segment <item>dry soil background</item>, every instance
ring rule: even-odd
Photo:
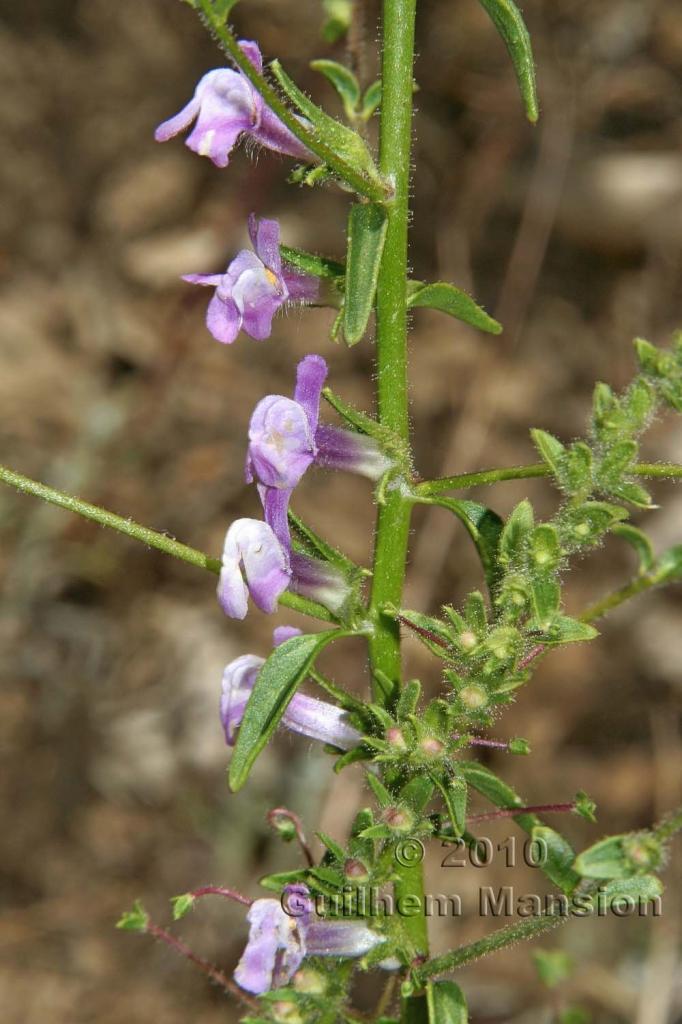
[[[256,497],[242,482],[245,430],[254,403],[269,390],[289,391],[297,357],[318,350],[330,361],[334,389],[367,410],[371,407],[372,343],[347,352],[326,340],[331,315],[322,310],[280,319],[269,344],[240,339],[229,351],[210,339],[202,323],[207,294],[178,282],[180,273],[220,269],[243,244],[248,211],[280,217],[287,242],[334,254],[342,252],[346,201],[340,194],[285,187],[286,162],[265,153],[251,160],[242,151],[224,172],[175,143],[155,145],[152,128],[186,102],[199,76],[222,61],[189,8],[173,0],[3,0],[0,34],[0,117],[3,142],[0,271],[0,453],[3,462],[215,553],[232,517],[257,513]],[[223,664],[242,651],[266,652],[273,621],[254,611],[242,626],[221,616],[211,577],[5,489],[0,493],[1,789],[3,803],[0,1007],[5,1023],[210,1024],[235,1019],[222,994],[161,948],[112,928],[119,912],[140,895],[158,919],[169,920],[168,897],[208,881],[230,883],[256,895],[259,874],[295,863],[295,850],[280,849],[263,824],[268,805],[285,804],[338,837],[365,795],[353,772],[333,780],[326,754],[284,735],[262,759],[246,792],[230,797],[216,706]],[[421,0],[420,9],[412,264],[417,277],[450,279],[470,289],[507,327],[501,338],[486,337],[425,311],[414,317],[412,411],[418,467],[423,476],[533,460],[527,427],[538,424],[568,439],[581,433],[596,377],[622,387],[633,371],[630,340],[639,333],[661,344],[682,321],[679,295],[682,258],[682,4],[677,0],[525,0],[538,55],[543,116],[537,130],[524,124],[507,56],[476,0]],[[679,591],[650,595],[606,621],[600,641],[548,658],[500,728],[530,738],[534,755],[506,766],[530,802],[566,799],[583,787],[599,802],[599,826],[571,820],[566,828],[579,846],[609,831],[639,827],[679,800],[682,638]],[[682,1013],[679,961],[680,848],[677,844],[662,920],[576,922],[546,942],[575,954],[575,999],[601,1023],[673,1024]],[[307,64],[314,56],[344,54],[321,41],[317,0],[241,0],[236,24],[332,107],[335,99]],[[516,948],[463,973],[474,1022],[550,1020],[566,991],[550,999],[538,990],[527,948]],[[457,600],[477,579],[467,540],[442,513],[416,516],[408,603]],[[299,510],[353,556],[366,557],[371,492],[362,482],[311,473],[300,489]],[[433,860],[431,888],[462,893],[468,915],[435,928],[439,947],[480,935],[490,926],[470,910],[478,884],[537,886],[533,871],[446,869]],[[227,905],[203,908],[182,923],[181,934],[217,963],[233,966],[245,934],[240,913]],[[575,572],[568,603],[575,610],[626,579],[635,566],[614,541]],[[665,483],[655,487],[663,508],[645,517],[658,546],[682,541],[680,489]],[[547,512],[556,499],[546,483],[502,484],[484,498],[503,514],[526,492]],[[682,424],[669,417],[649,435],[647,455],[682,462]],[[361,691],[366,682],[361,661],[351,649],[333,663],[336,676]],[[353,54],[371,76],[377,11],[363,4],[368,54]],[[436,665],[409,645],[410,670],[435,685]]]

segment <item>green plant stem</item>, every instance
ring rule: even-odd
[[[21,492],[39,498],[48,503],[79,515],[84,518],[119,532],[173,557],[218,575],[221,570],[221,560],[179,542],[165,534],[153,530],[98,506],[84,501],[79,498],[57,490],[0,465],[0,480]],[[323,606],[293,593],[286,592],[279,598],[279,605],[327,622],[337,622],[331,612]]]
[[[411,156],[414,35],[416,0],[383,0],[382,105],[380,135],[380,173],[394,188],[393,199],[385,204],[388,223],[378,280],[376,303],[377,341],[377,399],[379,424],[409,450],[409,416],[407,362],[407,306],[409,187]],[[374,627],[369,642],[370,669],[380,672],[394,684],[392,693],[375,688],[375,700],[391,705],[400,689],[401,663],[399,624],[381,612],[385,605],[400,606],[406,568],[411,505],[399,488],[389,489],[383,503],[379,505],[376,524],[373,575],[369,612]],[[424,912],[424,881],[422,864],[406,867],[396,864],[398,878],[395,884],[395,898],[411,896],[422,912],[402,921],[410,944],[417,956],[428,956],[428,934]],[[426,1000],[423,992],[402,1000],[402,1022],[413,1024],[427,1019]]]
[[[283,103],[278,94],[265,77],[256,70],[239,46],[237,39],[231,30],[224,24],[224,20],[216,13],[210,0],[199,0],[199,14],[212,35],[261,96],[269,108],[299,141],[359,194],[380,203],[386,199],[389,189],[350,166],[331,149],[319,135],[312,131]]]
[[[380,137],[380,171],[394,188],[393,200],[386,204],[388,223],[377,288],[377,394],[379,423],[407,446],[409,442],[407,359],[407,257],[412,109],[412,73],[416,0],[383,0],[382,107]],[[398,692],[401,673],[399,624],[382,614],[382,607],[388,604],[400,605],[405,573],[411,507],[399,490],[388,491],[384,504],[379,506],[375,533],[374,576],[369,609],[375,630],[369,642],[371,667],[382,671],[394,684],[394,693],[387,698],[389,702]],[[376,691],[375,699],[387,701],[383,691]]]
[[[414,488],[418,495],[432,495],[448,490],[458,490],[487,485],[505,481],[550,476],[551,472],[548,466],[542,463],[528,465],[486,470],[421,482]],[[632,474],[647,478],[665,479],[682,478],[682,466],[677,464],[655,463],[640,463],[631,468]]]
[[[569,916],[560,914],[560,909],[517,922],[495,932],[491,935],[432,959],[417,968],[414,976],[422,983],[426,980],[461,967],[470,962],[505,948],[521,940],[530,939],[556,927],[568,920]]]
[[[580,621],[588,623],[594,622],[628,600],[657,585],[660,581],[655,574],[645,574],[637,577],[627,584],[617,590],[610,593],[584,610],[579,617]]]

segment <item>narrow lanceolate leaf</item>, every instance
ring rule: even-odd
[[[663,553],[656,561],[651,571],[657,584],[661,584],[678,580],[682,577],[682,545],[676,545]]]
[[[310,67],[324,75],[333,86],[341,98],[346,116],[350,120],[354,118],[361,96],[361,90],[356,76],[350,69],[335,61],[326,59],[319,59],[311,62]]]
[[[639,571],[643,574],[648,572],[652,569],[655,559],[654,552],[650,541],[646,534],[641,530],[629,524],[625,524],[621,523],[614,526],[612,530],[613,534],[619,537],[628,543],[635,551],[639,559]]]
[[[280,253],[283,260],[288,264],[306,273],[332,281],[342,280],[345,275],[345,265],[334,260],[284,245],[280,245]]]
[[[381,259],[386,235],[387,219],[384,209],[377,204],[362,203],[351,206],[348,224],[348,244],[343,329],[345,340],[351,346],[360,341],[365,333],[374,302]]]
[[[465,292],[446,282],[426,283],[411,281],[408,285],[408,308],[432,308],[444,313],[487,333],[498,334],[502,332],[502,325],[488,314]]]
[[[254,688],[247,704],[230,765],[229,782],[232,790],[237,791],[243,786],[256,759],[267,743],[275,730],[298,686],[302,683],[321,650],[331,641],[346,634],[339,630],[331,630],[318,634],[292,637],[273,650],[258,675]]]
[[[357,133],[326,113],[303,93],[284,71],[278,61],[273,61],[270,66],[271,70],[282,90],[309,122],[317,135],[326,142],[330,149],[356,171],[373,180],[378,180],[378,174],[371,154],[365,142]]]
[[[500,516],[488,507],[473,501],[439,497],[435,499],[430,499],[429,503],[448,509],[458,517],[469,533],[476,547],[481,563],[488,588],[493,596],[499,582],[501,568],[498,562],[498,546],[504,523]]]
[[[366,122],[374,113],[380,105],[382,96],[382,84],[381,80],[375,80],[367,89],[364,95],[360,112],[360,117]]]
[[[500,34],[508,50],[513,63],[528,120],[533,123],[537,122],[539,114],[535,76],[535,70],[530,37],[521,13],[513,0],[480,0]]]
[[[532,829],[531,837],[538,847],[535,853],[539,862],[542,862],[542,868],[546,876],[557,885],[565,894],[570,895],[581,880],[581,876],[572,867],[575,857],[575,852],[568,842],[561,834],[546,826],[536,826]]]
[[[428,982],[426,991],[427,997],[428,1018],[429,1024],[467,1024],[468,1016],[467,1004],[464,995],[458,985],[450,981]]]
[[[555,477],[559,477],[563,460],[566,452],[565,446],[556,438],[548,432],[538,429],[531,429],[530,433],[534,444],[543,460],[547,465]]]

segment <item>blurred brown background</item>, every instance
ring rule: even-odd
[[[185,104],[199,76],[222,61],[191,10],[174,0],[3,0],[0,36],[0,112],[3,138],[0,273],[0,448],[2,462],[216,553],[232,517],[258,514],[255,494],[241,482],[246,429],[251,408],[268,391],[290,392],[297,357],[318,350],[331,362],[333,388],[365,409],[371,408],[372,343],[348,351],[328,343],[329,311],[297,312],[278,320],[269,344],[242,337],[227,351],[202,326],[207,294],[177,281],[182,272],[219,270],[244,243],[247,212],[280,217],[286,242],[333,254],[343,252],[345,198],[334,192],[286,188],[287,161],[237,152],[227,172],[191,154],[178,140],[161,147],[151,138],[155,125]],[[253,610],[243,625],[226,621],[215,600],[213,578],[4,488],[0,493],[0,605],[3,834],[0,1001],[2,1022],[210,1024],[235,1019],[222,994],[163,949],[112,928],[120,912],[140,895],[157,920],[169,921],[169,897],[206,882],[228,882],[255,896],[259,874],[297,863],[294,849],[279,846],[263,825],[267,806],[284,803],[338,838],[365,795],[353,771],[332,780],[329,758],[311,744],[283,735],[261,760],[246,791],[230,797],[217,706],[222,665],[243,651],[267,652],[273,621]],[[660,344],[682,323],[679,294],[682,247],[682,4],[677,0],[526,0],[525,11],[536,44],[543,115],[538,129],[525,124],[506,52],[476,0],[420,0],[412,262],[416,276],[449,279],[471,290],[507,327],[494,339],[422,310],[414,317],[412,409],[418,470],[423,476],[534,460],[527,427],[540,424],[567,439],[582,433],[595,378],[623,387],[633,372],[630,339],[639,333]],[[600,641],[548,657],[497,732],[530,738],[534,755],[503,764],[529,802],[567,800],[582,786],[599,802],[599,826],[571,819],[565,829],[578,846],[647,823],[680,799],[681,596],[675,590],[646,597],[606,622]],[[596,1021],[668,1024],[681,1019],[679,842],[668,870],[663,919],[574,922],[545,942],[575,955],[574,998]],[[345,53],[322,42],[317,0],[242,0],[235,23],[336,111],[335,98],[307,61]],[[474,1021],[551,1021],[569,990],[548,996],[537,985],[527,948],[516,948],[462,972]],[[442,513],[416,516],[409,605],[457,600],[479,580],[467,539]],[[297,493],[297,508],[353,556],[367,557],[371,491],[363,482],[311,472]],[[176,929],[207,957],[233,967],[246,933],[238,907],[204,905]],[[573,611],[625,580],[634,569],[631,556],[614,540],[573,574],[568,603]],[[429,884],[435,892],[461,892],[468,908],[480,883],[534,890],[537,871],[440,869],[435,858]],[[659,548],[682,540],[680,489],[660,483],[661,510],[644,517]],[[484,498],[503,514],[526,493],[547,513],[556,497],[544,482],[499,485]],[[682,461],[682,425],[669,416],[647,438],[647,456]],[[493,925],[472,914],[435,925],[437,948],[479,936]],[[365,682],[359,651],[336,651],[334,674],[361,691]],[[369,1],[363,7],[368,53],[352,55],[371,76],[378,10]],[[437,664],[409,645],[410,670],[436,685]]]

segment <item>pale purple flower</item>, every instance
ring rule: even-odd
[[[223,168],[228,165],[230,152],[242,134],[266,148],[309,162],[313,156],[270,110],[260,95],[241,71],[228,68],[219,68],[209,72],[201,78],[191,100],[180,112],[158,126],[154,134],[157,141],[164,142],[190,127],[192,122],[196,122],[185,143],[194,152],[211,159],[216,166]],[[242,40],[238,44],[258,73],[262,72],[262,58],[257,42]]]
[[[291,491],[259,485],[258,489],[264,509],[265,522],[271,529],[283,548],[288,554],[291,577],[289,585],[290,590],[320,603],[335,613],[341,612],[352,592],[346,577],[342,571],[330,563],[300,552],[293,550],[288,521],[288,509]]]
[[[360,957],[385,940],[382,936],[372,931],[362,921],[325,921],[316,917],[309,891],[304,884],[286,886],[281,900],[267,898],[254,901],[246,915],[250,926],[248,942],[234,974],[236,982],[247,991],[259,995],[287,984],[296,972],[306,956]]]
[[[390,467],[390,462],[373,439],[358,433],[319,423],[321,394],[328,371],[326,361],[320,355],[309,355],[299,362],[293,399],[279,395],[268,395],[259,402],[252,415],[249,428],[249,444],[245,470],[247,483],[255,478],[267,487],[289,490],[296,486],[313,461],[328,468],[349,470],[376,480]]]
[[[296,693],[291,700],[282,719],[282,724],[289,730],[346,751],[357,745],[361,739],[361,733],[348,723],[346,712],[330,703]],[[242,720],[245,708],[265,659],[247,653],[227,664],[223,674],[220,707],[221,720],[228,745],[233,745],[236,738],[236,731]],[[300,630],[290,627],[280,627],[274,631],[273,639],[275,648],[292,637],[300,634]]]
[[[280,229],[277,220],[259,219],[252,213],[248,221],[250,237],[255,251],[243,250],[232,260],[224,274],[191,274],[183,276],[183,281],[216,288],[208,306],[206,322],[209,331],[219,342],[231,344],[242,329],[255,340],[264,340],[270,336],[274,314],[287,302],[310,302],[316,299],[319,289],[319,280],[313,276],[283,267],[279,249]]]
[[[247,612],[249,592],[258,608],[270,614],[276,610],[279,597],[289,585],[291,574],[288,553],[283,547],[268,524],[258,520],[243,518],[232,523],[226,534],[222,559],[222,566],[217,591],[220,604],[227,615],[233,618],[243,619]]]

